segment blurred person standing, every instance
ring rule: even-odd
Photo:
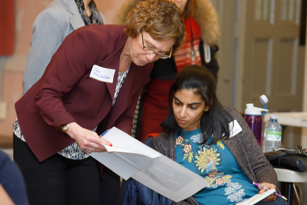
[[[23,84],[23,95],[40,79],[43,74],[53,55],[57,50],[68,34],[83,26],[93,24],[98,24],[102,25],[105,24],[104,16],[98,11],[94,0],[54,0],[48,5],[46,9],[41,12],[36,18],[33,25],[33,33],[31,41],[31,48],[28,56],[22,86]]]

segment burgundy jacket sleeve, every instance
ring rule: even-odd
[[[65,94],[70,91],[77,82],[83,77],[87,70],[92,68],[93,64],[97,59],[101,49],[98,36],[93,32],[89,30],[83,30],[82,32],[78,32],[77,35],[69,35],[65,40],[53,57],[47,68],[47,69],[43,76],[44,79],[39,89],[36,94],[35,103],[47,124],[54,127],[56,131],[61,132],[61,125],[75,121],[71,114],[65,109],[62,99]]]

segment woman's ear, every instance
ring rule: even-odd
[[[209,106],[206,106],[204,110],[206,113],[209,109]],[[213,98],[211,101],[211,104],[210,107],[213,103]]]

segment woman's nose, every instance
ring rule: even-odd
[[[155,59],[156,55],[155,53],[150,53],[146,54],[146,56],[149,61],[153,61]]]
[[[183,107],[180,111],[179,116],[182,118],[186,117],[186,109]]]

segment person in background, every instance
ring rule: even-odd
[[[137,101],[143,86],[150,80],[149,75],[155,61],[161,58],[169,58],[182,44],[185,34],[183,19],[177,6],[168,0],[147,0],[139,3],[129,14],[127,18],[126,26],[114,25],[95,25],[85,26],[76,30],[66,37],[52,58],[40,80],[29,89],[15,105],[18,118],[14,126],[14,135],[13,139],[14,157],[22,172],[26,182],[29,200],[31,205],[40,204],[61,205],[68,204],[100,204],[100,172],[97,161],[90,157],[89,153],[106,151],[103,145],[112,146],[109,142],[102,139],[98,135],[114,126],[129,134],[131,133],[132,121]],[[107,194],[113,194],[111,189]]]
[[[104,16],[98,11],[94,0],[54,0],[37,16],[33,25],[33,33],[31,41],[31,48],[27,59],[27,63],[24,74],[23,83],[23,95],[41,78],[53,55],[57,50],[68,34],[81,27],[86,25],[97,24],[103,25],[105,22]]]
[[[17,205],[28,205],[29,203],[27,197],[26,189],[23,177],[18,167],[9,157],[9,156],[0,149],[0,186],[2,186],[12,201]]]
[[[188,65],[202,65],[209,69],[216,79],[218,74],[219,66],[215,57],[215,53],[218,51],[217,42],[220,35],[220,26],[217,12],[212,4],[211,0],[173,0],[182,11],[182,14],[185,20],[186,33],[187,33],[185,43],[182,48],[177,51],[172,58],[164,60],[159,60],[155,62],[154,67],[151,73],[151,81],[146,86],[141,96],[139,107],[136,114],[137,118],[134,126],[135,132],[135,137],[142,140],[149,134],[162,132],[160,125],[168,115],[167,103],[168,91],[172,83],[178,72],[184,67]],[[114,22],[117,24],[123,24],[128,13],[139,0],[126,0],[117,12]]]

